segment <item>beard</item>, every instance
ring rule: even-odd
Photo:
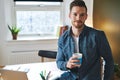
[[[84,23],[83,21],[73,21],[72,24],[75,28],[79,29],[83,27]]]

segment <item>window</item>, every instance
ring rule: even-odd
[[[20,33],[18,34],[23,36],[26,35],[51,35],[55,36],[57,32],[58,27],[60,24],[62,20],[61,19],[61,3],[59,2],[16,2],[15,9],[16,19],[16,23],[17,27],[21,27],[22,29]]]

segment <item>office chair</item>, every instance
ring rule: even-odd
[[[38,55],[39,56],[41,56],[41,61],[44,62],[44,57],[47,58],[49,58],[56,59],[57,51],[44,50],[39,50]]]

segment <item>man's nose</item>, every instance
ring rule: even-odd
[[[80,20],[80,15],[77,15],[76,18],[76,20]]]

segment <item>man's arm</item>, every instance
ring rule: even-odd
[[[98,45],[99,43],[98,47],[100,55],[104,58],[105,62],[105,67],[104,70],[105,68],[104,73],[104,80],[112,80],[114,73],[114,63],[112,55],[111,49],[109,45],[108,41],[104,32],[102,31],[101,30],[97,36],[98,36]]]
[[[62,70],[68,70],[66,67],[67,61],[65,61],[65,57],[63,53],[63,49],[62,51],[63,47],[63,41],[61,36],[58,41],[58,51],[56,59],[57,67]]]

